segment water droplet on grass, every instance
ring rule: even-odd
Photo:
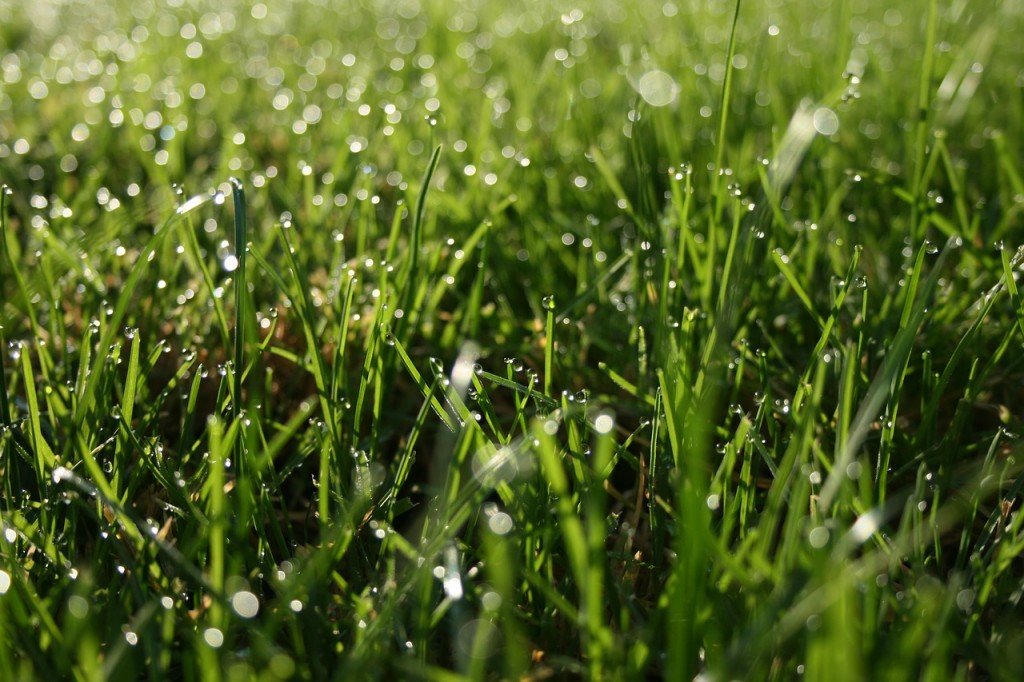
[[[218,648],[222,646],[224,642],[224,636],[222,631],[216,628],[207,628],[203,634],[203,638],[206,643],[213,648]]]
[[[813,125],[815,130],[821,135],[828,136],[835,134],[839,128],[839,119],[835,112],[826,107],[820,107],[813,113]]]
[[[488,518],[488,528],[497,535],[505,535],[511,531],[514,525],[512,517],[504,512],[497,512]]]
[[[88,614],[90,607],[89,602],[83,597],[79,595],[72,595],[67,602],[67,609],[70,615],[76,618],[81,619],[85,618]]]
[[[596,416],[594,423],[594,428],[597,433],[604,434],[611,432],[614,427],[614,419],[612,415],[607,413]]]
[[[636,86],[638,91],[645,102],[654,107],[662,107],[672,104],[678,96],[680,88],[672,76],[663,71],[655,69],[647,72],[641,76]]]
[[[975,600],[975,592],[971,589],[964,589],[959,591],[956,597],[956,603],[959,608],[968,613],[971,609]]]
[[[828,529],[823,526],[818,526],[811,530],[808,535],[808,541],[813,548],[817,549],[821,549],[828,543],[830,535]]]
[[[481,605],[488,611],[497,611],[501,606],[503,601],[501,595],[493,591],[487,591],[481,598]]]
[[[257,615],[260,607],[259,600],[255,594],[247,590],[243,590],[235,593],[231,598],[231,603],[232,607],[237,614],[244,618],[252,618]]]

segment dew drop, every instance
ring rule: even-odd
[[[231,603],[232,607],[237,614],[244,618],[252,618],[257,615],[260,607],[259,601],[256,595],[252,592],[243,590],[235,593],[231,598]]]
[[[224,635],[222,631],[216,628],[207,628],[203,634],[203,638],[207,645],[213,648],[220,648],[224,642]]]

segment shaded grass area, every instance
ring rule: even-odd
[[[327,4],[0,2],[0,178],[5,184],[0,211],[0,453],[0,678],[391,679],[623,678],[1016,679],[1022,674],[1020,463],[1022,207],[1021,98],[1021,2],[803,3],[446,3],[425,1]]]

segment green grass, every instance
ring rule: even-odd
[[[1020,0],[768,2],[440,2],[285,3],[0,1],[0,342],[0,679],[387,679],[1019,679],[1024,675],[1022,467],[1024,309],[1017,278],[1024,267],[1024,54]]]

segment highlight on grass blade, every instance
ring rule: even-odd
[[[194,195],[179,205],[174,211],[179,215],[185,215],[193,211],[197,208],[212,200],[215,195],[211,193]]]
[[[769,168],[769,189],[778,198],[794,176],[798,167],[816,134],[814,119],[815,106],[808,100],[804,100],[793,114]]]

